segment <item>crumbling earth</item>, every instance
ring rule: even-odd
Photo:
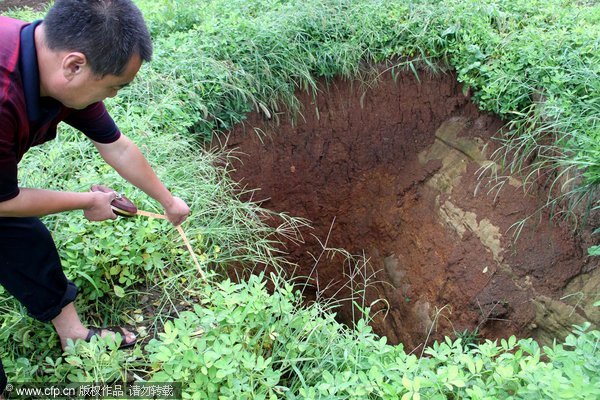
[[[480,112],[462,91],[453,74],[430,75],[422,71],[418,78],[408,71],[394,77],[388,71],[374,88],[338,78],[322,86],[317,98],[298,92],[303,114],[295,120],[285,114],[277,124],[256,112],[231,132],[226,147],[241,152],[231,175],[246,187],[260,189],[253,199],[264,198],[263,207],[312,220],[314,229],[304,234],[305,243],[299,246],[288,244],[289,259],[299,265],[295,276],[311,276],[311,287],[304,292],[308,301],[333,297],[339,299],[338,316],[347,323],[355,319],[365,276],[372,281],[364,293],[367,305],[372,303],[372,327],[392,343],[403,342],[408,350],[416,349],[428,339],[474,331],[487,338],[532,336],[543,342],[564,336],[574,322],[600,321],[599,308],[592,306],[600,290],[600,275],[596,259],[587,256],[588,236],[575,233],[571,225],[550,220],[546,212],[537,212],[546,199],[544,190],[525,191],[519,177],[499,177],[500,170],[490,156],[499,144],[492,139],[505,124],[495,116]],[[359,261],[349,264],[340,253],[324,251],[324,247],[344,249],[369,260],[369,267]],[[515,241],[516,224],[529,217]]]

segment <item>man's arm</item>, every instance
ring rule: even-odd
[[[106,162],[114,168],[121,176],[134,185],[159,202],[165,210],[166,215],[170,222],[176,226],[182,223],[186,219],[190,212],[189,208],[185,202],[177,197],[174,197],[159,179],[135,143],[122,134],[115,142],[106,144],[95,142],[94,143],[100,154]]]
[[[10,103],[1,103],[0,108],[0,217],[22,217],[41,216],[71,210],[82,209],[86,218],[93,221],[98,221],[117,218],[110,206],[111,201],[116,197],[114,193],[86,193],[64,192],[37,189],[23,188],[18,188],[17,173],[18,158],[15,149],[14,139],[17,135],[18,127],[16,120],[16,112]]]
[[[21,217],[40,216],[73,210],[82,209],[86,218],[91,221],[100,221],[108,219],[115,219],[116,217],[110,206],[111,201],[116,197],[115,193],[88,192],[86,193],[52,191],[48,190],[25,188],[20,188],[19,194],[15,198],[0,202],[0,217]]]

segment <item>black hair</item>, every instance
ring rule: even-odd
[[[87,58],[93,73],[100,76],[121,74],[132,56],[139,55],[142,61],[150,61],[152,54],[152,42],[142,14],[135,4],[130,0],[57,0],[46,16],[43,22],[46,44],[51,50],[57,50],[78,51],[84,54]]]

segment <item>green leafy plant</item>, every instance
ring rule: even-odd
[[[534,340],[513,338],[481,342],[470,332],[432,344],[419,358],[375,335],[368,324],[368,307],[361,303],[353,330],[335,321],[334,308],[318,302],[306,308],[299,293],[279,276],[255,276],[237,284],[216,275],[232,265],[269,265],[280,271],[286,264],[276,244],[281,236],[299,241],[298,228],[307,222],[278,213],[279,226],[272,228],[264,222],[276,214],[240,199],[241,188],[227,177],[228,154],[202,149],[202,142],[244,120],[247,111],[258,110],[267,118],[277,118],[279,113],[299,111],[296,90],[316,91],[318,78],[340,76],[371,83],[382,65],[392,70],[409,69],[418,74],[424,67],[437,72],[453,70],[482,110],[494,112],[511,121],[496,159],[511,173],[521,172],[532,185],[540,173],[553,188],[548,207],[597,210],[599,143],[598,123],[599,5],[563,0],[434,1],[366,0],[259,0],[211,1],[136,1],[146,13],[155,42],[155,60],[143,67],[135,83],[107,103],[121,130],[139,144],[169,188],[189,202],[194,212],[184,227],[203,267],[212,270],[206,283],[200,280],[183,245],[166,222],[142,219],[89,224],[78,212],[45,217],[55,237],[68,275],[82,288],[77,305],[89,322],[103,324],[129,322],[143,324],[148,342],[131,353],[118,351],[110,340],[79,343],[62,355],[53,330],[24,316],[26,312],[0,289],[2,361],[11,379],[26,381],[108,381],[129,376],[152,381],[174,380],[184,382],[185,398],[387,399],[600,398],[599,332],[580,325],[563,343],[541,349]],[[144,195],[129,187],[97,157],[90,143],[72,130],[62,128],[57,139],[29,152],[22,165],[21,185],[80,191],[102,182],[125,194],[144,210],[161,211]],[[30,20],[39,16],[28,10],[10,14]],[[590,255],[598,254],[598,246],[590,247]]]

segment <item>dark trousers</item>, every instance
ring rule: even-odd
[[[59,257],[53,240],[48,230],[38,218],[20,218],[0,217],[0,284],[21,303],[25,306],[32,317],[46,323],[59,315],[63,307],[70,303],[75,299],[77,292],[76,286],[66,278],[63,272]],[[6,383],[6,378],[0,362],[0,394],[4,390]]]

